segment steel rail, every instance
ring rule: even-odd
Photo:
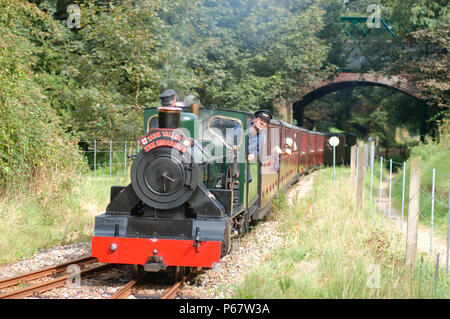
[[[165,292],[165,294],[159,299],[174,299],[176,296],[176,294],[179,290],[184,282],[184,280],[183,280],[176,283],[170,288]]]
[[[109,299],[126,299],[131,295],[132,289],[136,286],[137,282],[134,280],[132,280],[126,285],[114,293]]]
[[[180,289],[185,282],[193,277],[199,270],[197,269],[192,271],[188,274],[180,281],[177,282],[168,289],[160,299],[172,299],[176,297],[176,294]],[[134,280],[132,280],[127,284],[121,288],[117,291],[111,296],[107,299],[126,299],[131,295],[132,289],[136,287],[138,283]]]
[[[188,274],[180,281],[176,282],[172,287],[170,287],[160,299],[173,299],[175,298],[177,293],[181,288],[184,284],[187,281],[193,278],[201,269],[202,268],[198,268],[193,270]]]
[[[18,275],[13,277],[2,280],[0,280],[0,289],[10,287],[22,283],[27,282],[44,277],[50,276],[51,275],[55,275],[66,271],[67,267],[72,264],[77,264],[83,267],[94,262],[99,261],[94,257],[85,257],[65,263],[52,266],[36,271]]]
[[[18,299],[30,296],[36,292],[40,292],[39,293],[54,289],[65,285],[68,278],[73,275],[69,274],[69,275],[62,276],[56,279],[42,283],[19,289],[6,293],[0,295],[0,299]],[[81,271],[80,274],[81,278],[87,278],[97,273],[105,270],[112,267],[112,264],[106,264],[94,267]]]

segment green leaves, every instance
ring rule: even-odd
[[[0,183],[3,191],[8,188],[17,189],[27,184],[33,187],[44,182],[51,184],[54,179],[54,172],[58,169],[65,174],[72,174],[80,163],[81,159],[78,155],[73,142],[62,129],[55,111],[51,108],[50,103],[43,93],[43,89],[39,86],[33,69],[36,65],[36,56],[39,52],[39,38],[35,35],[40,35],[42,30],[50,29],[48,17],[34,7],[17,0],[11,1],[0,0],[0,26],[2,33],[0,44],[0,150]],[[32,32],[25,32],[26,28],[31,28]]]
[[[82,139],[99,139],[136,138],[141,132],[142,108],[159,105],[158,95],[164,89],[175,88],[181,98],[192,93],[196,94],[204,105],[247,110],[251,111],[262,107],[271,108],[276,98],[295,99],[299,94],[299,86],[316,80],[322,70],[329,48],[316,36],[323,26],[323,12],[317,3],[311,0],[297,4],[289,1],[250,0],[198,0],[112,1],[86,0],[78,2],[80,9],[80,28],[68,28],[66,23],[69,1],[40,1],[39,6],[45,13],[35,8],[31,11],[43,17],[43,21],[20,29],[24,36],[36,45],[31,57],[33,71],[38,75],[35,79],[47,97],[50,104],[62,119],[65,130]],[[25,24],[33,20],[28,16],[18,20]]]
[[[202,80],[202,84],[198,89],[203,103],[216,105],[222,107],[252,110],[262,107],[272,108],[273,100],[281,96],[291,100],[299,94],[297,87],[316,79],[326,58],[328,48],[315,36],[323,26],[322,19],[323,12],[311,1],[295,6],[289,1],[279,1],[275,2],[266,0],[238,1],[215,0],[201,2],[196,17],[190,21],[194,35],[190,35],[190,43],[196,42],[193,46],[196,50],[191,65]]]

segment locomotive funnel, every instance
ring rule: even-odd
[[[160,107],[157,109],[159,113],[158,118],[158,127],[161,128],[167,128],[172,129],[179,128],[180,122],[180,113],[182,109],[178,107]]]

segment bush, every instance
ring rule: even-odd
[[[31,26],[46,24],[46,16],[34,7],[19,1],[8,1],[0,0],[0,27],[2,31],[2,41],[0,41],[0,113],[1,120],[0,129],[0,176],[1,192],[12,191],[23,188],[38,192],[44,188],[51,195],[53,191],[59,189],[58,185],[65,185],[65,189],[70,188],[70,177],[82,164],[82,159],[77,149],[75,140],[65,133],[61,127],[58,117],[43,94],[42,88],[36,84],[36,76],[33,70],[35,55],[38,51],[36,44],[23,36],[24,30],[29,29],[37,38],[41,35]]]

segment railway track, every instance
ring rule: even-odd
[[[98,261],[97,258],[89,257],[84,257],[79,259],[65,263],[49,267],[36,271],[19,275],[14,277],[8,278],[0,281],[0,289],[2,290],[9,289],[10,291],[0,294],[0,299],[16,299],[28,297],[33,295],[51,290],[66,285],[68,279],[72,276],[71,274],[61,275],[67,272],[68,265],[78,265],[82,270],[80,273],[80,278],[87,278],[111,268],[110,264],[103,265],[99,265],[86,269],[82,269]],[[59,277],[39,283],[31,283],[34,281],[53,276],[59,276]]]
[[[200,269],[196,269],[192,271],[188,274],[181,280],[177,282],[168,289],[165,292],[159,299],[172,299],[176,298],[177,294],[180,290],[184,284],[186,282],[191,279],[199,272],[201,268]],[[131,295],[133,290],[138,287],[138,283],[133,280],[113,294],[109,299],[127,299]]]
[[[73,274],[67,274],[67,270],[70,265],[77,265],[82,269],[79,274],[81,279],[88,278],[99,274],[113,267],[113,264],[92,265],[98,262],[97,258],[91,257],[84,257],[79,259],[23,274],[2,280],[0,280],[0,291],[7,291],[0,294],[0,299],[20,299],[32,296],[37,296],[41,293],[61,287],[65,286]],[[159,299],[174,299],[184,283],[194,277],[200,269],[196,269],[186,275],[183,279],[177,282],[165,291],[164,295]],[[136,281],[132,280],[112,295],[109,299],[127,299],[138,286]],[[153,298],[159,298],[155,296]]]

